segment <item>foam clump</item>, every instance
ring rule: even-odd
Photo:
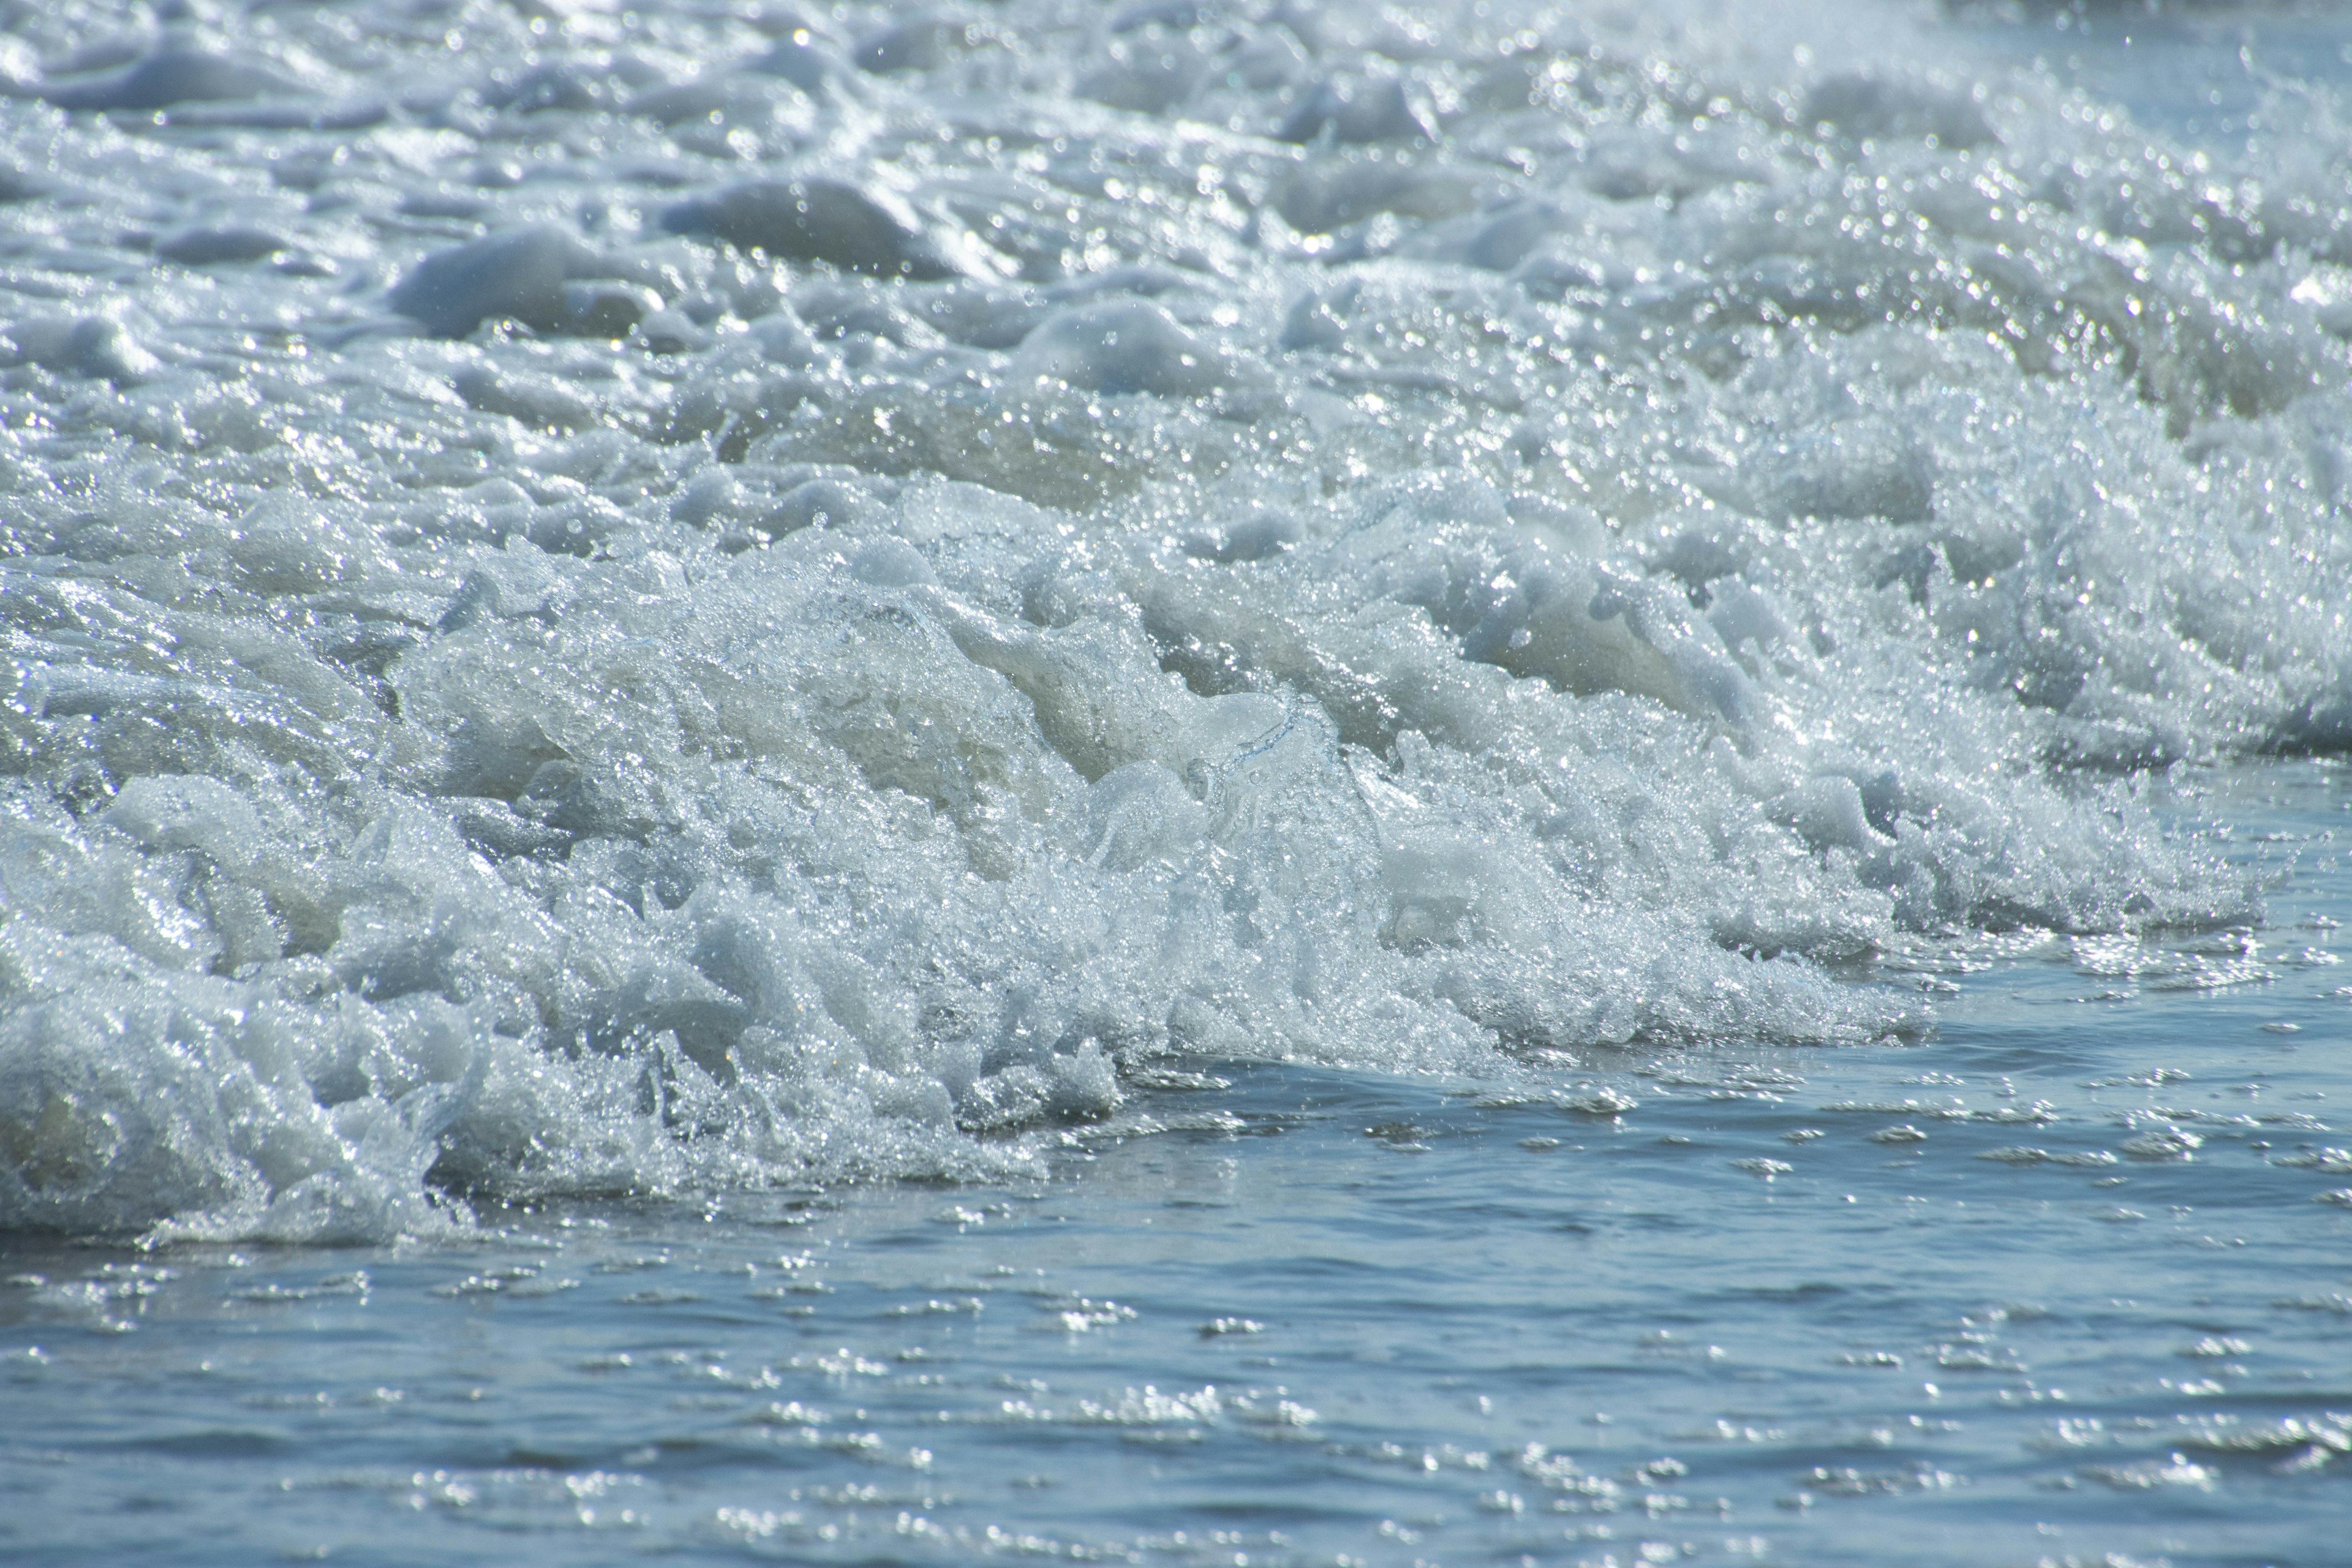
[[[487,319],[509,318],[542,331],[559,331],[580,311],[581,300],[568,290],[570,283],[597,273],[598,259],[580,239],[555,225],[538,225],[491,236],[430,254],[407,271],[386,296],[391,307],[438,336],[460,337]]]
[[[145,110],[167,109],[182,104],[303,96],[306,86],[272,67],[194,37],[167,35],[153,50],[114,72],[47,80],[37,90],[49,103],[68,110]]]
[[[162,361],[134,337],[123,322],[107,315],[68,316],[41,315],[16,321],[5,329],[5,341],[20,363],[29,363],[63,374],[132,384],[146,379],[162,367]]]
[[[812,174],[791,180],[751,180],[672,205],[662,216],[671,232],[707,234],[732,245],[790,258],[826,262],[850,271],[921,279],[961,277],[972,268],[953,242],[931,231],[903,197],[882,188]]]
[[[1013,363],[1020,373],[1101,393],[1188,396],[1212,393],[1236,374],[1216,349],[1177,322],[1166,310],[1150,301],[1132,299],[1078,305],[1063,310],[1035,328],[1023,342]]]

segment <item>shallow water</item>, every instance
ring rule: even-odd
[[[2352,696],[2352,130],[2340,110],[2352,32],[2331,8],[1643,5],[834,6],[568,0],[0,5],[0,1250],[3,1555],[961,1560],[978,1552],[1230,1561],[2326,1563],[2347,1415],[2338,948]]]
[[[2265,930],[2178,942],[2016,940],[1905,968],[1946,995],[1940,1036],[1916,1046],[1601,1053],[1584,1069],[1499,1087],[1229,1061],[1138,1098],[1155,1131],[1082,1134],[1036,1183],[720,1197],[695,1208],[562,1205],[478,1243],[332,1250],[5,1244],[0,1327],[10,1411],[0,1550],[173,1563],[326,1560],[957,1562],[980,1554],[1155,1563],[1654,1562],[2323,1563],[2333,1560],[2352,1408],[2344,1360],[2352,1312],[2340,1126],[2352,870],[2339,844],[2352,774],[2307,763],[2213,779],[2182,810],[2229,822],[2239,858],[2287,873]]]

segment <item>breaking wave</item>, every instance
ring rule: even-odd
[[[1646,1041],[1860,1041],[1925,1026],[1914,994],[1832,975],[1879,950],[2029,925],[2086,933],[2249,918],[2251,890],[2151,818],[2145,781],[2175,763],[2338,748],[2352,737],[2344,491],[2352,475],[2352,144],[2324,89],[2281,82],[2228,157],[1987,54],[1961,26],[1876,8],[1216,5],[1027,1],[939,11],[454,0],[166,9],[142,32],[115,5],[65,0],[0,37],[0,1226],[318,1239],[446,1230],[481,1201],[1032,1169],[1060,1124],[1108,1116],[1170,1057],[1258,1055],[1387,1070],[1486,1071]]]

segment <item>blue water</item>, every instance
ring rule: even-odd
[[[0,1563],[492,1563],[1784,1564],[2330,1568],[2352,1512],[2352,25],[2339,7],[1808,5],[908,5],[370,0],[312,6],[64,0],[0,10]]]
[[[2225,825],[2231,857],[2275,881],[2261,928],[2141,942],[2016,937],[1877,974],[1937,994],[1941,1026],[1916,1043],[1842,1048],[1601,1052],[1506,1087],[1220,1062],[1147,1101],[1164,1131],[1071,1141],[1036,1184],[894,1186],[511,1214],[480,1244],[338,1249],[0,1244],[8,1432],[0,1453],[0,1550],[23,1562],[961,1562],[982,1556],[1154,1563],[2326,1563],[2338,1560],[2343,1452],[2352,1442],[2352,1209],[2323,1200],[2352,1179],[2341,1131],[2352,1027],[2341,922],[2352,920],[2352,769],[2303,762],[2186,781],[2167,810],[2177,826]]]

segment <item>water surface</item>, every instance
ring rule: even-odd
[[[2352,466],[2352,170],[2342,17],[2325,9],[1652,5],[835,6],[431,0],[121,8],[72,1],[0,18],[0,1240],[3,1552],[158,1561],[1111,1556],[1142,1561],[2326,1563],[2347,1426],[2339,909],[2352,676],[2344,501]]]

